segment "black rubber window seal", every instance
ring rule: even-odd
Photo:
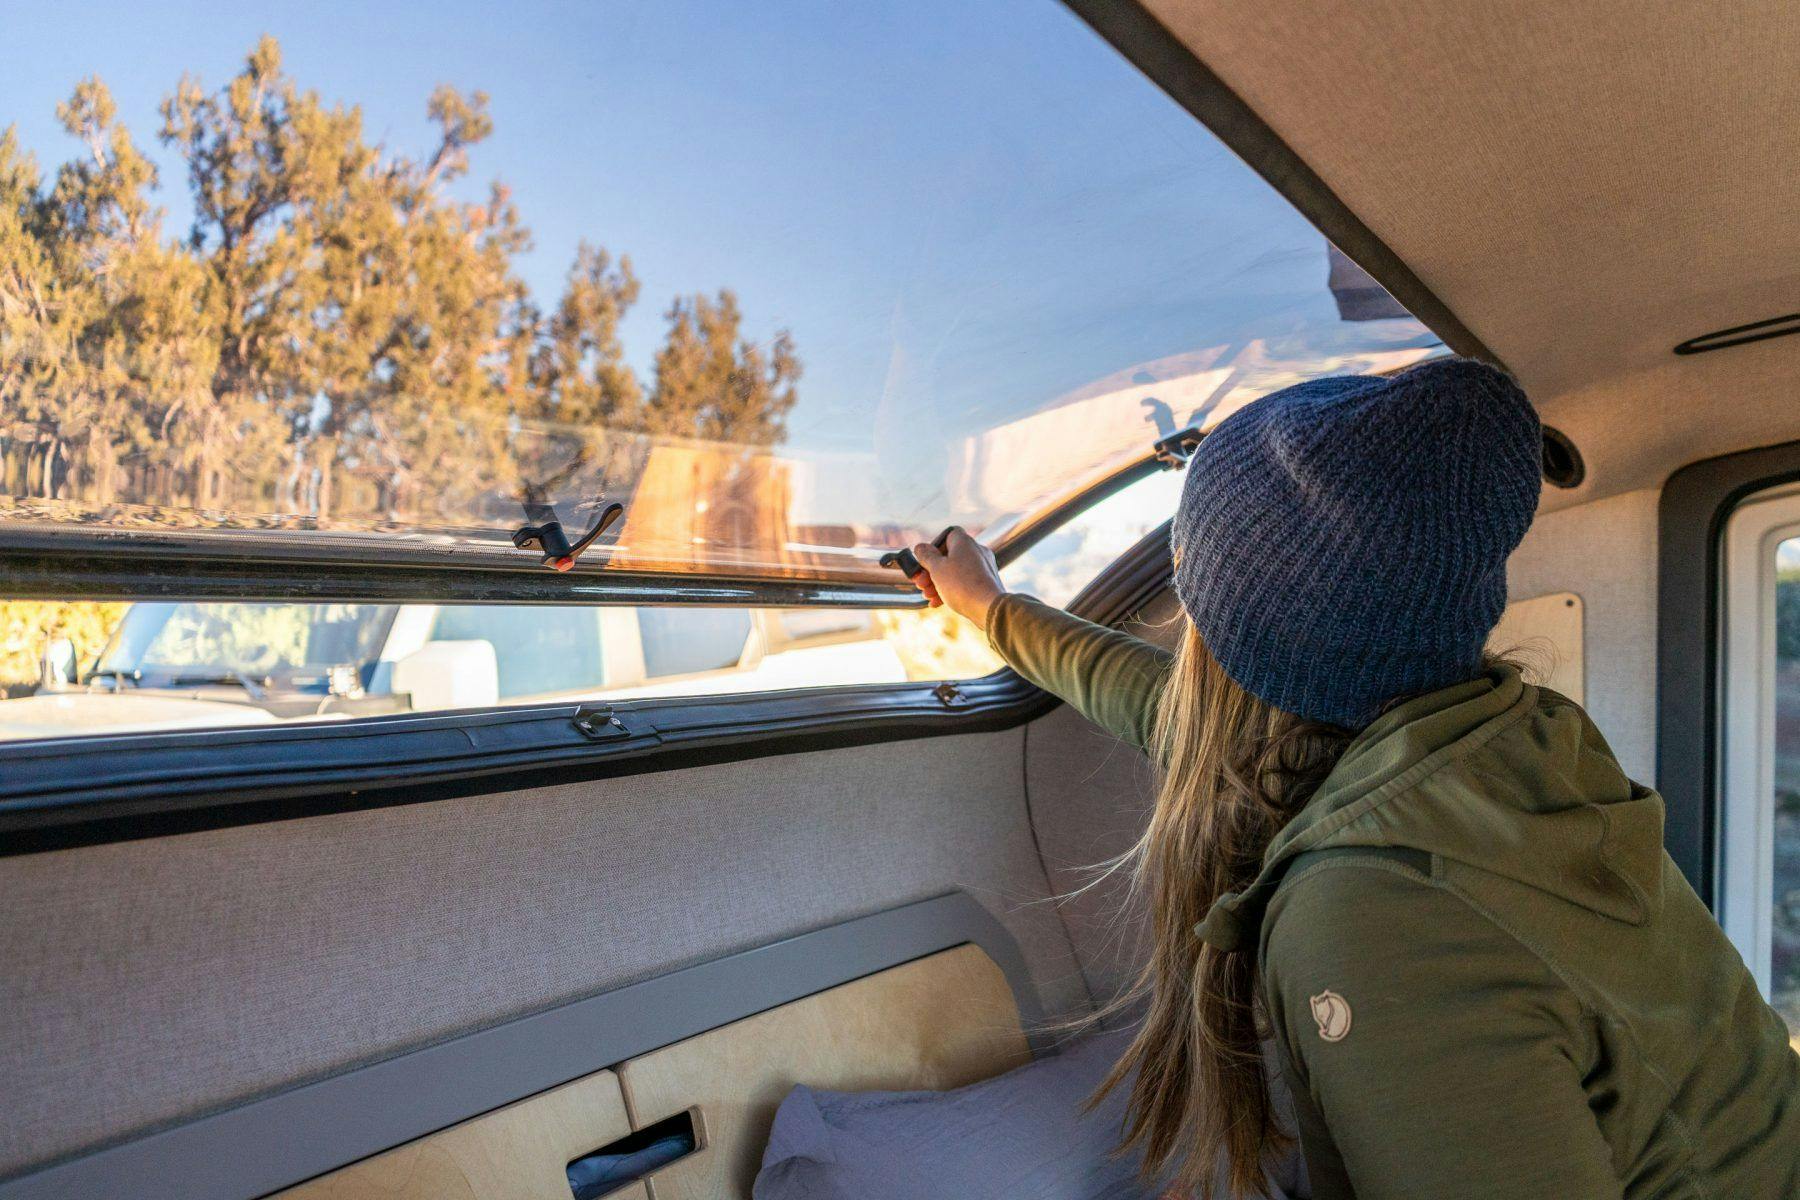
[[[1699,896],[1716,909],[1720,821],[1718,740],[1721,698],[1719,694],[1722,548],[1725,524],[1741,502],[1762,491],[1800,480],[1800,440],[1695,462],[1673,473],[1662,488],[1658,518],[1658,557],[1656,743],[1657,786],[1665,801],[1665,845]]]

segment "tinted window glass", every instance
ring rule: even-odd
[[[562,696],[627,700],[975,677],[1000,666],[981,634],[946,610],[779,610],[624,607],[191,604],[0,601],[0,740],[246,725],[473,708]]]
[[[1180,497],[1184,472],[1172,470],[1151,474],[1070,519],[1011,563],[1004,574],[1009,587],[1032,594],[1052,605],[1065,606],[1099,573],[1173,515]]]
[[[584,689],[600,690],[606,681],[598,616],[595,609],[530,606],[446,606],[439,610],[430,635],[437,641],[484,640],[494,647],[500,699]]]

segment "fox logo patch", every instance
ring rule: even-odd
[[[1309,998],[1310,1009],[1322,1040],[1333,1043],[1343,1040],[1349,1032],[1352,1024],[1352,1011],[1347,999],[1330,990],[1326,990]]]

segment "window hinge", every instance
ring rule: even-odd
[[[575,729],[591,740],[600,741],[611,741],[630,737],[633,733],[610,704],[583,704],[578,707],[572,720]]]
[[[933,695],[945,708],[957,708],[965,706],[969,703],[969,698],[956,683],[944,682],[936,686],[933,690]]]
[[[1183,469],[1188,463],[1206,434],[1199,426],[1190,426],[1153,443],[1153,458],[1164,469]]]

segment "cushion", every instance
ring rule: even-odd
[[[1083,1111],[1086,1100],[1129,1043],[1128,1031],[1087,1036],[1058,1053],[981,1083],[946,1092],[835,1092],[796,1086],[780,1105],[753,1192],[754,1200],[944,1200],[945,1196],[987,1200],[1153,1200],[1159,1190],[1139,1179],[1139,1154],[1117,1155],[1126,1095],[1118,1088],[1094,1111]],[[1272,1183],[1270,1197],[1288,1194]]]

